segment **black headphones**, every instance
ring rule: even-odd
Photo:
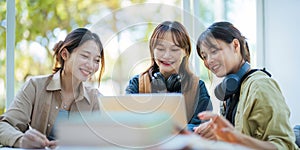
[[[219,85],[217,85],[214,91],[215,95],[219,100],[223,101],[229,98],[230,96],[238,91],[242,77],[245,75],[250,68],[250,64],[247,62],[245,62],[242,66],[237,73],[233,74],[231,74],[227,75]]]
[[[152,92],[168,92],[166,91],[173,92],[180,92],[181,90],[181,76],[178,74],[173,74],[168,77],[168,79],[164,79],[166,78],[159,72],[155,72],[151,78],[152,78],[151,86],[152,90]]]

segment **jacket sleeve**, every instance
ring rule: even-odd
[[[243,132],[248,134],[255,138],[272,143],[279,149],[287,149],[292,150],[298,148],[295,144],[295,137],[289,121],[290,113],[289,107],[287,105],[279,87],[276,81],[271,78],[260,78],[251,83],[251,89],[246,93],[251,93],[245,101],[245,108],[241,111],[237,111],[237,113],[244,114],[236,116],[236,120],[238,119],[241,123],[243,120],[247,120],[247,125],[244,125]],[[248,129],[245,127],[249,127]]]
[[[128,86],[127,86],[125,91],[127,95],[128,94],[135,94],[139,93],[139,75],[135,75],[129,82]]]
[[[5,146],[16,146],[16,147],[20,146],[17,141],[21,137],[28,128],[27,124],[30,122],[30,118],[32,110],[32,104],[34,100],[35,94],[36,93],[35,86],[31,79],[30,80],[26,82],[22,88],[19,91],[14,99],[14,100],[9,109],[1,116],[0,117],[0,143]]]
[[[195,110],[192,119],[189,121],[188,126],[188,130],[193,131],[193,127],[195,127],[204,122],[205,122],[204,120],[200,120],[197,115],[201,112],[204,111],[211,111],[213,110],[212,103],[204,82],[201,80],[199,80],[198,93],[197,91],[196,100],[197,98],[196,103]]]

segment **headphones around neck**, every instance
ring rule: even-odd
[[[151,78],[152,78],[151,86],[152,90],[153,93],[162,92],[180,92],[181,90],[181,76],[178,74],[173,74],[168,77],[168,79],[164,79],[166,78],[159,72],[155,72]]]
[[[234,94],[238,91],[242,77],[245,75],[250,68],[250,64],[247,62],[245,62],[242,66],[237,73],[233,74],[231,74],[227,75],[219,85],[217,85],[214,91],[216,98],[217,98],[222,101],[226,100],[227,99],[233,94]]]

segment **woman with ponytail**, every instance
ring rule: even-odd
[[[216,22],[203,32],[198,39],[197,44],[197,52],[207,68],[218,77],[224,77],[223,82],[216,86],[215,93],[216,97],[225,103],[225,114],[219,115],[207,111],[199,114],[199,118],[205,120],[210,120],[208,123],[202,124],[194,130],[204,138],[224,141],[243,145],[255,149],[285,149],[293,150],[298,148],[295,142],[295,137],[289,121],[290,111],[281,92],[279,86],[275,80],[270,77],[270,74],[263,69],[251,69],[249,64],[250,60],[250,56],[247,42],[238,29],[229,22]]]
[[[96,89],[88,86],[82,83],[89,80],[101,67],[98,82],[100,86],[101,77],[104,71],[104,53],[102,44],[98,36],[87,29],[83,28],[77,28],[67,35],[64,41],[61,41],[56,44],[54,48],[54,53],[55,63],[53,69],[53,74],[50,75],[34,77],[28,80],[18,92],[12,104],[8,109],[7,112],[0,116],[0,144],[11,147],[36,148],[55,147],[57,143],[54,130],[57,124],[58,118],[67,118],[76,112],[94,112],[99,110],[99,106],[97,96],[101,93]]]

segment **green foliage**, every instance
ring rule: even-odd
[[[61,1],[53,0],[15,0],[16,11],[15,22],[16,20],[15,39],[15,75],[16,83],[23,83],[27,76],[45,74],[51,73],[52,64],[53,64],[52,50],[54,42],[58,42],[59,38],[60,38],[56,31],[62,32],[61,31],[69,32],[78,27],[89,27],[95,23],[94,19],[99,20],[105,14],[118,11],[118,10],[122,5],[122,0],[65,0]],[[0,66],[0,80],[5,80],[5,73],[6,47],[5,49],[6,37],[5,25],[6,19],[6,0],[0,0]],[[141,15],[120,17],[120,14],[110,14],[111,18],[99,26],[101,27],[105,26],[105,30],[118,36],[120,31],[119,27],[131,19],[143,18],[147,23],[148,15],[145,20],[141,11]],[[110,56],[108,51],[115,51],[111,50],[105,49],[105,53],[106,65],[111,65],[106,67],[104,80],[110,79],[114,68],[111,66],[116,60],[115,56]],[[143,32],[137,31],[144,34],[140,35],[135,40],[133,34],[130,38],[137,41],[140,39],[147,41],[154,27],[150,19],[147,27]],[[207,20],[212,19],[213,17],[209,10],[205,6],[201,5],[201,15]],[[36,54],[41,52],[46,53],[46,59],[36,59]],[[154,17],[158,14],[164,15],[165,12],[158,7],[154,10],[158,13],[149,16]],[[42,48],[34,49],[28,45],[33,43],[38,43]],[[131,3],[143,3],[145,0],[131,0]],[[101,40],[109,39],[110,37],[100,36]],[[178,15],[176,16],[180,17],[180,11],[177,11]],[[177,0],[176,3],[180,4],[181,0]],[[126,64],[126,62],[118,62],[122,64]],[[132,27],[133,31],[137,28]],[[150,51],[146,50],[144,51],[148,53]],[[2,100],[0,97],[0,103]],[[117,13],[122,13],[121,11]],[[130,31],[132,33],[136,32]]]
[[[122,0],[112,0],[108,1],[102,0],[65,0],[61,1],[53,0],[15,0],[15,42],[15,75],[16,83],[20,83],[24,82],[27,76],[45,74],[51,73],[51,70],[53,62],[52,52],[53,42],[58,42],[58,36],[55,32],[55,30],[70,32],[72,30],[78,27],[85,27],[92,24],[91,16],[99,15],[103,9],[112,11],[120,8]],[[5,82],[5,76],[6,64],[5,66],[6,54],[6,0],[0,0],[0,42],[1,40],[0,49],[0,80]],[[35,54],[45,50],[47,55],[46,59],[40,60],[35,58]],[[29,45],[33,43],[39,43],[44,49],[30,49]],[[0,102],[2,102],[2,108],[4,100],[0,97]],[[4,111],[1,108],[0,114]],[[17,90],[20,87],[16,87]]]
[[[15,41],[16,45],[15,50],[15,71],[20,74],[24,77],[29,74],[35,74],[33,75],[41,74],[50,73],[52,65],[52,53],[50,45],[50,41],[58,38],[53,33],[54,30],[58,28],[62,30],[66,30],[68,32],[77,27],[83,27],[90,24],[89,19],[90,14],[99,12],[100,0],[66,0],[62,1],[50,0],[45,1],[39,0],[15,0],[16,12],[16,18],[15,16],[16,24]],[[40,43],[47,51],[47,58],[41,62],[33,59],[28,52],[28,49],[24,49],[24,46],[19,45],[22,41],[26,41],[27,44],[34,42]],[[6,22],[6,1],[0,1],[0,23],[2,24]],[[4,53],[5,49],[6,37],[5,27],[1,26],[0,31],[1,35],[0,37],[0,41],[3,41],[3,44],[0,44],[0,53]],[[5,79],[5,71],[1,71],[6,67],[1,67],[0,79]],[[5,62],[6,56],[0,58],[1,66],[5,66]],[[18,80],[24,80],[24,78],[15,78]]]

